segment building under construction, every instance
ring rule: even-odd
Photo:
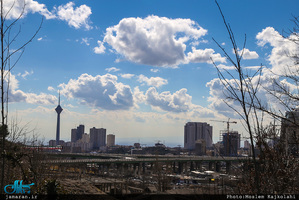
[[[221,131],[222,140],[223,146],[223,151],[224,156],[237,156],[238,154],[238,150],[240,147],[240,133],[239,135],[238,131],[231,131],[228,133],[226,129],[225,131]]]

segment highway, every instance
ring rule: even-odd
[[[95,163],[99,164],[118,163],[143,163],[164,162],[192,162],[190,161],[199,162],[207,162],[232,161],[230,162],[246,161],[250,159],[251,158],[245,157],[223,157],[201,156],[177,156],[171,157],[167,156],[167,157],[158,156],[154,158],[153,157],[155,156],[151,155],[151,157],[145,158],[131,157],[133,156],[122,158],[98,159],[62,159],[42,161],[43,163],[54,164],[64,164]]]

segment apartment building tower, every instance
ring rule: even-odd
[[[184,131],[184,148],[186,149],[193,150],[195,149],[195,145],[197,140],[204,140],[207,148],[212,147],[212,143],[213,129],[210,125],[204,122],[189,122],[185,124]]]
[[[81,139],[84,133],[85,128],[84,125],[79,125],[77,128],[73,129],[71,129],[71,142],[75,143],[76,142]]]
[[[111,134],[108,134],[107,137],[107,145],[108,147],[113,146],[115,146],[115,135]]]
[[[102,128],[96,128],[94,127],[90,129],[90,136],[91,148],[94,149],[98,149],[103,146],[106,146],[106,129]]]

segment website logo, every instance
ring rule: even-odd
[[[34,183],[28,184],[29,185],[22,184],[23,180],[19,181],[21,180],[16,180],[15,179],[14,184],[8,185],[7,184],[4,188],[5,193],[10,194],[25,194],[27,192],[29,195],[30,193],[30,186],[34,185]]]

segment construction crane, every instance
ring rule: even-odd
[[[237,124],[237,122],[235,121],[230,121],[230,119],[229,117],[227,121],[215,120],[209,120],[212,121],[218,122],[227,123],[227,140],[226,151],[226,155],[227,155],[231,154],[229,152],[229,145],[230,147],[229,142],[229,131],[230,123]]]

